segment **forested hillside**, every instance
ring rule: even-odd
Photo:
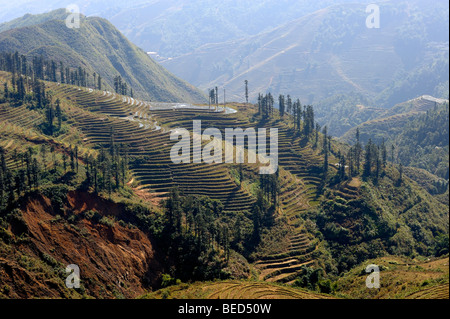
[[[449,103],[436,107],[407,124],[402,133],[394,138],[392,143],[397,147],[397,161],[406,166],[411,166],[426,169],[437,176],[449,180]]]
[[[384,140],[388,146],[390,155],[390,160],[396,163],[400,163],[405,166],[410,166],[424,169],[433,174],[441,178],[448,180],[449,142],[448,136],[449,132],[448,115],[449,111],[448,101],[438,100],[426,96],[399,104],[388,110],[382,113],[374,119],[366,122],[348,131],[342,138],[342,140],[350,143],[355,143],[355,131],[359,130],[361,141],[366,144],[370,138],[376,143],[380,143]]]

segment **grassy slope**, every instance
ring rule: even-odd
[[[191,85],[172,75],[148,57],[145,52],[138,48],[130,42],[110,23],[104,19],[94,17],[89,19],[82,17],[80,29],[70,29],[65,26],[64,20],[50,20],[37,25],[33,25],[6,31],[0,34],[0,50],[19,53],[31,56],[41,54],[46,58],[64,62],[66,66],[81,66],[86,67],[89,73],[98,72],[111,89],[113,85],[113,77],[120,74],[127,83],[133,89],[135,96],[155,101],[172,102],[204,102],[205,98],[202,93]],[[58,19],[62,16],[56,11],[54,18]],[[41,21],[37,18],[36,23]]]
[[[141,296],[144,299],[233,299],[324,299],[335,298],[332,296],[313,292],[303,289],[290,287],[272,283],[252,281],[219,281],[215,282],[199,282],[191,284],[182,284],[163,289]]]
[[[35,15],[29,14],[26,15],[7,22],[1,23],[0,26],[0,33],[12,29],[41,24],[47,21],[54,20],[54,19],[65,20],[68,15],[65,9],[59,9],[47,13]]]
[[[431,260],[424,260],[412,259],[401,257],[389,256],[380,258],[369,260],[356,267],[337,280],[337,295],[344,297],[348,297],[358,299],[392,299],[396,298],[405,299],[427,298],[432,299],[449,299],[449,261],[448,256],[443,258]],[[374,264],[380,266],[380,289],[366,289],[365,282],[368,275],[365,270],[369,264]]]

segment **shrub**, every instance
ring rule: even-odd
[[[58,261],[53,257],[45,253],[42,253],[42,260],[51,266],[54,267],[58,266]]]
[[[166,290],[164,290],[163,292],[162,290],[161,297],[163,299],[168,299],[170,296],[170,291]]]
[[[162,280],[161,287],[164,288],[177,284],[177,280],[174,278],[173,278],[168,274],[163,274],[162,276]]]
[[[99,223],[110,227],[114,227],[115,223],[115,220],[112,218],[106,216],[102,217],[99,221]]]

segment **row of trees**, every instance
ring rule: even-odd
[[[368,142],[364,147],[361,142],[359,128],[356,131],[356,141],[354,145],[349,148],[347,154],[343,153],[339,150],[337,154],[338,164],[338,169],[335,177],[337,182],[342,181],[348,178],[353,177],[360,176],[366,179],[372,179],[376,182],[384,174],[388,159],[388,152],[384,138],[380,145],[375,144],[370,138]],[[322,152],[324,156],[323,171],[323,182],[327,179],[329,168],[329,155],[332,151],[331,144],[331,139],[327,132],[327,127],[325,126],[322,132],[323,133]],[[400,176],[398,182],[401,182],[403,177],[403,167],[400,163],[399,169]],[[394,160],[394,146],[391,146],[391,159]]]
[[[184,196],[177,188],[173,188],[168,197],[162,204],[164,211],[163,229],[161,233],[162,244],[167,251],[168,259],[172,260],[175,266],[171,275],[182,280],[206,280],[220,277],[223,266],[228,262],[230,256],[231,232],[227,224],[220,221],[223,216],[223,205],[220,201],[211,199],[206,196]]]
[[[100,74],[94,72],[91,74],[84,68],[80,66],[75,68],[65,66],[62,61],[47,60],[40,56],[34,56],[30,62],[25,55],[22,55],[17,52],[14,53],[0,52],[0,70],[10,72],[14,75],[23,75],[26,79],[31,78],[33,82],[35,79],[53,82],[57,82],[102,90],[103,86],[103,80]],[[122,78],[120,75],[113,78],[115,92],[119,94],[133,96],[133,91]]]
[[[14,164],[13,162],[14,169],[8,168],[6,164],[6,151],[0,146],[0,208],[2,208],[6,205],[10,204],[15,201],[16,196],[20,197],[23,192],[39,186],[40,180],[40,173],[41,169],[34,155],[32,148],[28,148],[25,152],[19,154],[15,153],[13,156]]]
[[[28,78],[22,75],[16,76],[13,72],[11,83],[11,87],[9,87],[8,82],[5,82],[3,86],[3,95],[0,100],[8,103],[13,106],[26,105],[28,109],[35,109],[44,114],[45,121],[38,126],[44,134],[51,136],[56,136],[61,132],[63,122],[66,118],[61,107],[61,102],[58,98],[54,103],[52,96],[46,91],[44,83],[36,78],[32,81]]]
[[[86,167],[86,177],[83,185],[88,188],[92,188],[96,192],[107,191],[110,196],[112,192],[124,187],[125,187],[128,174],[128,147],[121,144],[117,145],[112,142],[108,150],[101,146],[98,157],[90,155],[85,159]]]
[[[10,72],[14,74],[20,74],[28,78],[48,81],[53,82],[57,82],[69,84],[86,87],[92,87],[101,90],[102,88],[102,78],[94,72],[91,79],[91,74],[81,67],[73,68],[65,66],[63,62],[59,61],[49,60],[44,59],[43,56],[34,56],[30,62],[25,55],[21,55],[17,52],[14,53],[0,52],[0,70]]]
[[[280,184],[279,181],[279,169],[275,174],[267,175],[260,175],[259,185],[259,189],[257,193],[257,199],[251,209],[250,215],[253,223],[253,231],[252,236],[248,244],[248,247],[256,247],[260,242],[263,229],[269,227],[273,226],[275,220],[275,216],[279,203]]]
[[[349,176],[356,176],[361,175],[366,178],[371,178],[378,179],[386,167],[388,156],[387,147],[383,138],[381,145],[377,145],[370,139],[363,149],[360,139],[360,132],[358,127],[356,133],[356,142],[349,150],[347,154]],[[345,163],[344,155],[340,153],[340,166]],[[393,145],[391,151],[393,158]],[[361,170],[361,165],[362,167],[362,173]]]
[[[124,81],[120,75],[114,77],[114,88],[116,93],[123,95],[128,95],[128,86],[126,82]],[[130,89],[130,96],[133,97],[133,91],[134,90]]]
[[[46,106],[45,113],[45,117],[46,121],[42,124],[43,132],[48,135],[53,136],[61,131],[62,127],[63,119],[63,112],[61,108],[60,101],[61,100],[57,99],[55,104],[51,102]],[[56,119],[56,124],[54,123]]]
[[[278,105],[280,117],[282,118],[286,115],[290,115],[293,116],[294,127],[294,131],[308,138],[313,134],[314,130],[318,125],[315,124],[314,109],[312,105],[302,105],[299,99],[294,101],[289,95],[285,96],[280,94],[278,98]],[[274,98],[270,92],[266,94],[258,94],[258,113],[263,119],[267,119],[273,117],[274,111]]]
[[[22,75],[17,76],[13,72],[11,82],[11,88],[6,80],[3,86],[3,98],[5,102],[9,102],[14,106],[21,105],[25,103],[31,109],[35,108],[40,109],[44,108],[49,102],[48,97],[46,94],[45,87],[44,83],[36,78],[32,80]]]
[[[125,186],[128,173],[128,148],[120,144],[116,146],[113,142],[109,149],[100,148],[98,156],[89,155],[85,159],[85,176],[80,175],[79,166],[80,162],[78,146],[57,149],[55,145],[43,144],[38,151],[30,146],[26,151],[20,152],[16,149],[9,155],[11,163],[7,166],[7,152],[0,146],[0,206],[10,205],[18,198],[28,191],[39,188],[42,184],[74,183],[75,186],[81,180],[80,186],[84,189],[92,189],[96,192],[106,191],[110,194]]]
[[[219,104],[219,99],[218,88],[217,86],[214,88],[209,90],[209,105],[210,109],[212,104],[213,105],[215,104],[217,108]]]
[[[293,121],[294,123],[294,130],[299,133],[309,138],[314,131],[314,129],[319,125],[315,123],[314,114],[314,109],[312,105],[302,105],[299,99],[293,100],[289,94],[287,96],[280,94],[278,98],[278,108],[280,117],[282,118],[286,115],[290,115],[294,117]],[[269,92],[266,94],[258,94],[258,113],[263,119],[267,119],[273,117],[275,100],[272,94]],[[248,87],[248,80],[244,80],[245,88],[245,95],[246,103],[248,103],[249,94]],[[303,118],[303,128],[301,125]]]
[[[55,183],[66,179],[62,177],[67,174],[66,178],[77,174],[79,169],[78,147],[77,146],[61,151],[61,161],[57,157],[58,150],[53,144],[48,150],[48,146],[44,143],[38,151],[32,147],[28,147],[26,151],[20,153],[16,148],[10,155],[11,163],[8,168],[6,164],[6,151],[0,147],[0,160],[1,164],[0,175],[0,206],[9,205],[13,203],[16,198],[20,198],[24,193],[39,188],[42,184]],[[48,161],[49,153],[52,160]]]

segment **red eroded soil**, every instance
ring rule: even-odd
[[[23,233],[28,235],[29,241],[17,241],[11,244],[8,254],[0,255],[0,293],[3,286],[7,286],[5,295],[14,298],[66,298],[74,295],[65,285],[65,274],[51,278],[45,270],[25,266],[20,261],[20,256],[24,255],[41,260],[43,256],[50,256],[59,263],[58,267],[64,269],[67,265],[74,264],[79,265],[81,281],[87,295],[97,298],[136,297],[156,286],[161,274],[161,268],[151,238],[139,229],[124,227],[117,222],[111,226],[85,219],[81,219],[75,222],[68,222],[65,216],[57,219],[51,201],[41,195],[32,195],[21,206],[23,221],[12,221],[9,230],[17,240]],[[69,192],[65,212],[79,214],[88,210],[93,210],[105,216],[119,216],[123,206],[87,193]]]

